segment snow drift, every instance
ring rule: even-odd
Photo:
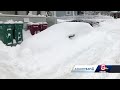
[[[26,48],[30,48],[32,51],[33,52],[38,51],[40,52],[44,50],[42,49],[49,49],[47,48],[51,49],[51,47],[54,47],[65,42],[65,41],[69,42],[68,36],[74,34],[75,34],[75,37],[73,38],[76,38],[86,35],[92,31],[94,30],[90,25],[86,23],[76,22],[66,22],[58,24],[57,24],[50,27],[44,31],[38,34],[37,34],[33,37],[29,38],[29,39],[24,41],[21,46],[22,47]]]
[[[61,66],[64,62],[68,60],[67,57],[72,55],[75,51],[74,52],[75,47],[77,51],[77,47],[73,46],[76,39],[77,38],[82,37],[86,35],[94,30],[90,25],[86,23],[76,22],[64,22],[66,23],[62,23],[54,25],[50,27],[44,31],[32,37],[27,38],[19,47],[19,45],[11,52],[12,60],[9,61],[11,61],[9,64],[16,67],[19,72],[20,70],[21,74],[17,76],[20,76],[18,77],[35,78],[53,78],[58,75],[56,73],[57,71]],[[67,37],[71,34],[75,34],[75,36],[73,40],[71,40]],[[11,48],[9,47],[8,51],[10,51]],[[11,76],[10,78],[12,78]]]

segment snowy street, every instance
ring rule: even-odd
[[[24,42],[20,45],[15,46],[17,47],[11,47],[5,46],[1,41],[0,44],[0,78],[6,78],[4,79],[10,78],[14,79],[17,78],[30,79],[45,78],[70,79],[68,78],[75,79],[108,79],[106,78],[113,79],[117,78],[116,79],[120,78],[120,74],[116,73],[111,74],[107,73],[78,73],[80,72],[75,73],[71,72],[72,69],[74,65],[97,65],[104,64],[119,65],[120,63],[120,19],[108,19],[107,21],[101,22],[99,26],[95,27],[90,26],[88,23],[76,22],[63,22],[52,26],[40,33],[33,36],[31,36],[29,31],[25,31],[23,32],[24,38]],[[71,39],[67,37],[72,34],[76,35]]]

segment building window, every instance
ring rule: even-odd
[[[71,11],[66,11],[66,15],[71,15]]]
[[[77,15],[80,15],[80,11],[77,11]]]
[[[83,11],[77,11],[77,15],[85,14],[83,12]]]
[[[18,15],[18,13],[19,12],[15,11],[15,15]]]
[[[37,11],[37,15],[41,14],[41,12],[39,11]]]

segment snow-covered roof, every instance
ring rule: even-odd
[[[34,25],[33,24],[37,25],[38,23],[38,25],[41,24],[47,24],[47,22],[30,22],[26,24],[30,25]]]

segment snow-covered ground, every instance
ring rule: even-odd
[[[62,78],[67,79],[65,78],[79,79],[83,78],[86,79],[90,78],[94,79],[98,78],[102,79],[111,78],[120,78],[120,74],[116,73],[112,74],[108,73],[75,73],[71,72],[72,69],[74,65],[89,65],[110,64],[120,64],[120,19],[111,19],[100,23],[99,27],[91,27],[88,23],[76,22],[65,22],[57,24],[54,25],[45,30],[40,33],[33,36],[31,36],[29,31],[24,31],[24,42],[20,45],[15,46],[17,47],[9,47],[5,46],[1,41],[0,44],[0,78],[20,78],[24,79],[33,78]],[[68,36],[74,34],[76,36],[71,39],[68,38]]]

